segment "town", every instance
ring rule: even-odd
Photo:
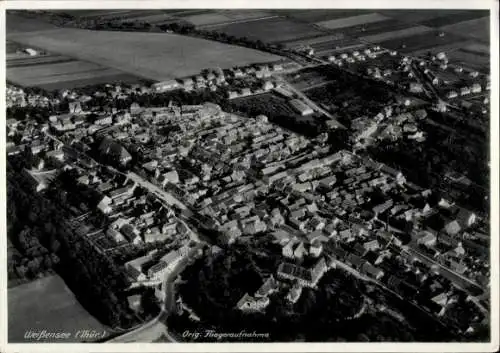
[[[342,273],[370,288],[354,311],[339,320],[353,320],[368,314],[384,313],[396,320],[406,320],[404,311],[378,301],[373,293],[381,291],[401,300],[446,330],[453,340],[473,338],[488,330],[490,317],[490,280],[488,195],[468,173],[451,164],[429,179],[416,179],[419,173],[378,158],[388,144],[425,148],[429,138],[428,124],[445,131],[453,120],[453,134],[470,134],[471,145],[488,135],[490,75],[453,62],[445,51],[413,57],[378,45],[365,44],[324,56],[318,55],[310,44],[292,48],[288,59],[228,68],[206,68],[197,74],[153,83],[108,83],[82,88],[62,89],[55,93],[7,83],[7,141],[9,200],[20,213],[22,203],[14,193],[24,184],[34,200],[48,199],[64,217],[55,228],[64,227],[72,240],[65,245],[98,260],[88,275],[103,276],[102,285],[112,280],[108,295],[121,311],[117,313],[110,306],[102,312],[116,332],[112,342],[131,342],[150,335],[155,326],[165,341],[182,341],[182,316],[194,326],[207,320],[199,313],[200,303],[183,294],[183,283],[193,280],[183,274],[203,261],[222,262],[230,249],[242,247],[271,259],[256,281],[225,309],[245,315],[263,315],[271,306],[287,303],[289,309],[307,300],[306,292],[322,290],[329,273]],[[381,99],[358,96],[341,83],[343,79],[391,95]],[[25,57],[44,57],[38,49],[25,46],[20,49]],[[23,276],[19,264],[9,268],[9,279]],[[446,148],[457,143],[449,140]]]

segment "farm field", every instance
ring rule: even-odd
[[[429,31],[429,32],[417,34],[405,37],[404,39],[399,38],[393,39],[386,39],[388,40],[377,42],[383,47],[396,50],[401,50],[403,45],[405,46],[404,51],[410,53],[419,50],[425,50],[432,51],[432,48],[438,46],[449,45],[453,47],[457,47],[457,44],[467,41],[467,38],[465,38],[448,33],[444,37],[440,37],[437,31]]]
[[[260,63],[278,61],[281,57],[250,49],[180,35],[159,33],[125,33],[110,31],[94,31],[75,29],[60,29],[48,31],[39,31],[36,35],[26,34],[7,34],[8,38],[26,45],[44,49],[52,53],[57,53],[136,75],[147,79],[159,81],[196,74],[205,68],[219,67],[226,68],[254,63]]]
[[[359,25],[382,21],[388,19],[388,17],[382,15],[377,13],[370,13],[368,14],[358,15],[350,17],[339,18],[326,21],[317,22],[316,25],[329,29],[334,30],[332,29],[337,29]]]
[[[82,307],[60,277],[55,275],[33,281],[29,283],[17,286],[8,290],[8,342],[13,343],[29,342],[24,336],[25,332],[30,330],[35,331],[45,330],[49,332],[72,332],[70,338],[62,343],[79,342],[75,335],[78,330],[94,330],[100,332],[109,332],[108,328],[97,321]],[[39,342],[50,342],[50,340],[41,340]],[[58,340],[52,340],[53,342],[62,342]]]
[[[303,39],[284,42],[280,42],[282,43],[288,48],[295,48],[297,47],[311,45],[320,44],[324,42],[339,40],[343,39],[345,36],[342,34],[333,34],[331,35],[327,35],[310,38]]]
[[[404,23],[394,19],[388,19],[382,21],[348,27],[342,29],[342,33],[349,36],[364,36],[373,35],[385,32],[394,31],[410,27],[407,23]]]
[[[210,13],[193,15],[184,17],[183,19],[191,23],[197,27],[205,27],[217,25],[234,22],[243,22],[247,20],[252,20],[274,16],[264,11],[254,10],[234,10],[230,11],[226,10],[219,10],[219,11]]]
[[[7,65],[6,63],[7,68],[27,67],[31,66],[35,66],[45,64],[51,64],[75,61],[75,60],[70,58],[58,55],[44,55],[42,56],[34,56],[36,57],[28,56],[24,56],[16,58],[10,58],[12,59],[7,58]]]
[[[232,24],[215,28],[219,32],[223,32],[230,36],[241,37],[246,37],[253,40],[259,40],[270,43],[288,41],[317,36],[324,34],[324,32],[320,31],[309,25],[300,23],[284,18],[274,18],[270,19],[267,19],[249,22],[242,24]]]
[[[312,24],[313,23],[335,19],[339,18],[355,16],[365,13],[369,13],[371,10],[363,10],[341,9],[335,10],[327,9],[295,10],[291,9],[289,10],[282,9],[278,10],[271,10],[269,11],[301,22],[308,23]]]
[[[490,20],[489,16],[466,21],[465,21],[441,27],[441,30],[459,35],[465,36],[489,42],[489,28]]]
[[[427,21],[420,22],[420,24],[432,27],[439,28],[445,26],[450,25],[461,22],[475,19],[483,17],[487,17],[489,15],[488,11],[480,10],[471,10],[469,11],[464,11],[447,15],[441,16],[427,20]]]
[[[315,51],[317,55],[327,55],[341,51],[351,49],[353,50],[365,46],[365,44],[356,39],[352,38],[345,38],[343,39],[324,42],[311,45],[311,46]]]
[[[50,90],[80,87],[90,84],[106,83],[119,81],[124,82],[136,82],[138,78],[132,75],[126,74],[118,70],[106,67],[93,63],[76,60],[62,56],[41,56],[7,61],[7,79],[12,82],[21,86],[28,87],[38,87]]]
[[[451,52],[447,55],[452,63],[457,64],[480,71],[485,72],[489,71],[490,60],[489,55],[482,55],[468,51],[464,50],[457,50]]]
[[[392,31],[371,35],[360,37],[361,40],[374,43],[378,43],[387,40],[395,39],[399,39],[412,36],[418,34],[426,33],[433,30],[432,28],[424,26],[413,26],[415,27],[410,27],[398,30]]]
[[[381,9],[376,11],[388,17],[391,17],[403,22],[409,23],[424,24],[424,22],[436,18],[441,17],[448,16],[465,12],[464,10],[447,10],[441,9],[437,11],[429,9],[423,10],[393,10]]]
[[[44,30],[57,29],[57,27],[49,23],[40,20],[28,18],[21,16],[9,12],[6,18],[6,33],[12,34],[17,33],[23,33],[39,31]]]

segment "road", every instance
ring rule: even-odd
[[[156,196],[163,201],[170,205],[175,205],[179,207],[183,210],[188,210],[187,206],[176,198],[171,194],[162,189],[148,181],[143,178],[137,174],[133,172],[129,172],[125,175],[131,180],[132,180]]]
[[[161,287],[165,292],[166,296],[162,306],[161,312],[154,319],[135,329],[120,336],[113,338],[105,343],[121,343],[140,342],[145,343],[152,342],[164,335],[166,342],[176,342],[176,339],[168,332],[167,323],[167,319],[171,312],[175,310],[176,303],[175,294],[175,281],[178,276],[185,268],[189,264],[189,260],[194,258],[203,245],[203,243],[199,243],[191,249],[189,253],[172,271],[168,273],[163,282]]]

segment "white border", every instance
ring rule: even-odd
[[[311,1],[289,0],[284,3],[279,0],[217,0],[206,3],[200,0],[177,0],[165,2],[146,0],[142,1],[128,0],[117,1],[113,0],[89,0],[75,1],[53,0],[26,1],[21,0],[0,1],[0,42],[5,43],[5,9],[58,9],[139,8],[308,8],[349,8],[360,9],[364,8],[439,9],[491,9],[490,23],[491,53],[491,132],[490,144],[491,184],[491,248],[491,343],[485,343],[288,343],[256,344],[235,343],[219,344],[138,343],[116,344],[7,344],[7,309],[6,229],[6,202],[1,203],[0,243],[0,352],[157,352],[248,352],[263,351],[286,352],[368,352],[494,352],[499,350],[499,227],[499,117],[499,84],[498,80],[499,74],[499,9],[498,2],[494,0],[386,0],[382,1],[368,0],[353,0],[333,4],[331,0],[317,0]],[[3,64],[0,70],[0,111],[5,111],[5,50],[0,50],[0,60]],[[0,125],[0,166],[5,172],[6,159],[5,140],[6,132],[3,121]],[[0,197],[6,201],[6,185],[5,174],[0,174]],[[5,120],[5,113],[0,116]]]

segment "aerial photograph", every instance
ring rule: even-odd
[[[490,26],[490,10],[441,9],[80,9],[6,10],[5,60],[6,96],[5,112],[8,343],[300,343],[425,342],[488,343],[492,338],[490,270]]]

